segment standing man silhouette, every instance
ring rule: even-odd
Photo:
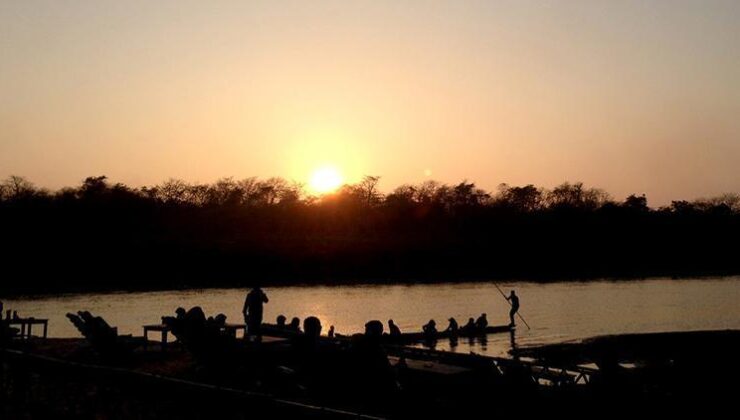
[[[515,326],[515,322],[514,317],[518,311],[520,304],[519,299],[514,290],[511,289],[510,296],[505,298],[510,302],[511,306],[509,315],[510,317],[510,325],[511,327]]]
[[[243,310],[244,319],[247,326],[247,334],[258,338],[261,336],[260,332],[263,316],[263,304],[269,301],[267,295],[263,292],[261,288],[257,286],[252,289],[247,295],[244,303]]]

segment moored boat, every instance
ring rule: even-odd
[[[514,327],[507,325],[497,325],[493,326],[489,326],[481,330],[480,329],[470,330],[459,329],[456,331],[446,331],[448,330],[439,331],[432,335],[422,332],[417,332],[403,333],[399,336],[393,337],[389,335],[383,337],[396,342],[414,342],[439,339],[443,339],[464,338],[484,336],[490,334],[504,333],[511,331]]]

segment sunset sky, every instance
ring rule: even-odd
[[[740,1],[399,1],[69,1],[1,0],[0,5],[0,178],[16,173],[48,189],[77,184],[86,176],[101,174],[136,187],[175,178],[207,183],[222,177],[281,176],[308,184],[319,168],[333,168],[349,183],[365,174],[380,175],[383,189],[430,179],[453,183],[467,178],[492,191],[501,182],[551,187],[564,181],[580,181],[606,189],[619,199],[630,193],[646,193],[652,205],[740,190]]]

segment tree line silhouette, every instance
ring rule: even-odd
[[[665,207],[649,208],[646,195],[632,195],[618,202],[601,189],[587,188],[581,183],[564,183],[550,190],[536,187],[500,185],[496,192],[485,191],[466,181],[451,185],[430,181],[415,185],[403,185],[384,195],[378,188],[380,177],[370,175],[327,196],[308,195],[301,185],[278,178],[221,179],[211,184],[192,184],[173,179],[156,186],[136,188],[110,183],[105,176],[87,177],[80,186],[52,191],[38,188],[22,177],[11,176],[0,184],[0,248],[4,277],[0,293],[27,293],[96,290],[228,286],[264,284],[355,282],[450,281],[469,279],[515,278],[542,281],[577,278],[710,275],[740,273],[737,239],[740,228],[740,196],[734,193],[706,200],[676,201]]]

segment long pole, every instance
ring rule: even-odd
[[[494,285],[501,294],[505,299],[510,306],[512,304],[503,292],[496,283],[493,283]],[[531,329],[527,322],[526,321],[521,314],[517,311],[516,313],[519,317],[524,323],[528,330]]]

